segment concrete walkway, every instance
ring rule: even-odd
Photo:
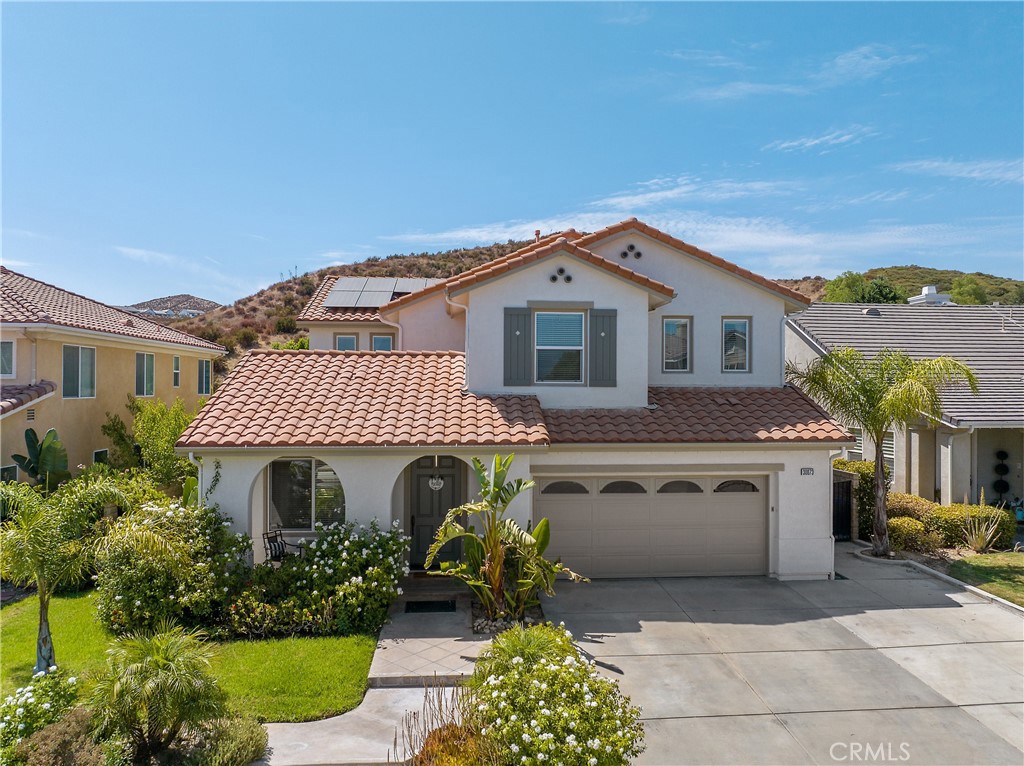
[[[643,709],[648,749],[636,763],[663,766],[687,764],[825,764],[848,763],[954,764],[1024,764],[1024,615],[910,567],[861,560],[853,544],[838,544],[835,567],[844,580],[782,583],[766,578],[679,578],[598,581],[587,585],[560,584],[558,597],[544,604],[548,619],[565,622],[579,642]],[[422,707],[423,689],[417,688],[371,688],[360,707],[345,715],[312,724],[269,724],[272,766],[385,763],[404,712]],[[451,615],[406,615],[399,605],[374,661],[377,687],[427,675],[432,661],[450,673],[466,672],[483,642],[455,630],[469,626]]]

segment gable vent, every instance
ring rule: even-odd
[[[26,421],[35,421],[35,408],[31,408],[26,411]]]
[[[634,258],[638,259],[642,257],[642,251],[638,250],[635,245],[631,243],[620,254],[621,259],[627,259],[631,254]]]

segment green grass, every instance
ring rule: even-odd
[[[267,721],[297,721],[314,720],[341,713],[356,707],[362,699],[375,646],[375,638],[364,636],[346,637],[296,638],[254,642],[240,641],[218,643],[212,669],[228,695],[230,706]],[[50,622],[58,665],[69,673],[85,677],[103,669],[109,637],[95,619],[95,591],[56,597],[51,601]],[[32,675],[38,620],[38,599],[31,597],[0,609],[0,694],[5,696],[28,682]]]
[[[950,567],[949,574],[962,581],[1019,605],[1024,606],[1024,553],[996,553],[971,556],[957,561]]]

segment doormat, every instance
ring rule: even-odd
[[[456,604],[455,600],[425,600],[423,601],[407,601],[405,605],[405,613],[452,613],[456,611]]]

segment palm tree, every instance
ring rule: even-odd
[[[35,672],[48,672],[56,663],[49,622],[50,598],[59,587],[80,581],[89,569],[98,552],[114,544],[129,543],[145,554],[168,554],[169,564],[173,565],[174,542],[149,529],[140,530],[116,524],[105,534],[94,535],[89,523],[89,510],[106,504],[127,508],[130,504],[129,499],[113,480],[100,478],[86,482],[74,482],[47,496],[23,483],[0,484],[0,503],[6,507],[9,520],[0,527],[0,576],[20,586],[36,586],[39,602],[39,620]]]
[[[885,348],[872,358],[867,358],[853,348],[839,348],[811,362],[801,369],[789,362],[786,367],[786,379],[799,386],[840,420],[860,426],[875,448],[875,510],[872,539],[874,555],[885,556],[889,553],[886,501],[887,490],[881,446],[886,433],[897,428],[904,430],[912,422],[923,416],[934,425],[941,415],[941,393],[949,387],[966,384],[975,395],[978,389],[976,377],[968,366],[952,357],[944,356],[932,359],[913,360],[904,351]]]
[[[101,736],[126,737],[135,747],[137,757],[144,760],[168,748],[183,733],[225,714],[225,695],[210,672],[210,661],[213,653],[205,641],[206,635],[200,631],[189,631],[165,621],[155,631],[135,633],[115,639],[107,651],[107,668],[93,686],[89,702],[94,711],[96,726]]]

